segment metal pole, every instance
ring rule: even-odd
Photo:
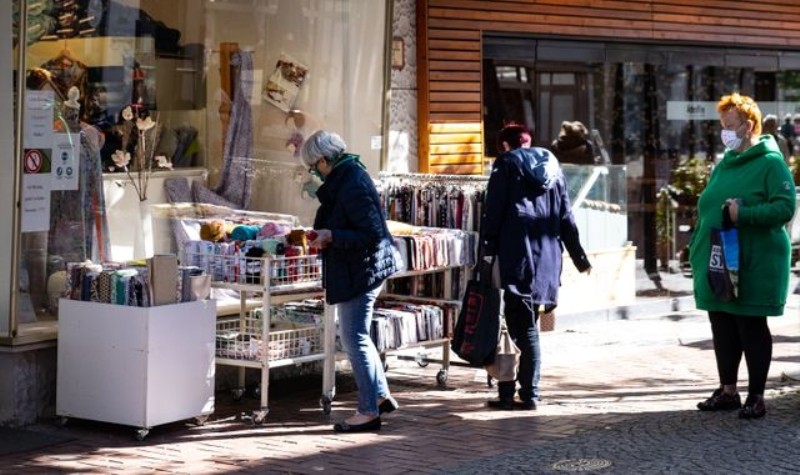
[[[16,99],[16,129],[14,153],[11,169],[14,179],[14,209],[12,215],[12,228],[11,243],[12,249],[9,273],[10,277],[9,323],[8,334],[11,338],[17,337],[18,329],[18,311],[20,238],[21,220],[20,212],[21,200],[21,187],[22,179],[20,171],[20,158],[23,152],[24,122],[24,112],[26,85],[26,70],[25,59],[27,47],[27,0],[21,0],[18,27],[18,52],[16,78],[17,82]]]

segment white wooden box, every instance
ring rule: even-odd
[[[59,325],[56,411],[59,416],[86,419],[133,426],[144,429],[175,421],[206,416],[214,411],[215,342],[216,305],[214,300],[199,301],[145,308],[61,299],[59,306]]]

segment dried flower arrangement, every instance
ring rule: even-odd
[[[154,168],[172,169],[172,164],[166,156],[156,154],[161,133],[161,126],[158,121],[153,119],[148,111],[143,109],[140,104],[125,106],[120,114],[120,122],[113,128],[121,140],[121,149],[117,150],[112,154],[113,166],[109,167],[110,171],[122,170],[126,173],[137,194],[140,202],[147,201],[147,187]]]

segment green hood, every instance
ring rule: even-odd
[[[783,156],[777,143],[773,137],[769,134],[765,134],[760,136],[757,144],[742,152],[731,150],[727,150],[724,155],[722,161],[717,165],[724,168],[730,166],[737,166],[756,158],[761,158],[765,156],[774,154],[778,158],[783,159]]]

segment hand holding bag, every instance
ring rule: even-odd
[[[496,352],[500,323],[500,290],[492,286],[491,277],[492,266],[482,265],[476,277],[468,282],[451,342],[451,348],[454,353],[473,367],[482,367],[492,362]]]
[[[738,297],[739,246],[738,229],[734,227],[729,214],[727,204],[723,209],[723,229],[712,228],[710,239],[710,254],[707,272],[710,287],[715,296],[724,301],[730,301]]]
[[[495,360],[484,368],[491,377],[500,382],[507,381],[515,381],[517,376],[521,352],[512,339],[507,329],[505,324],[503,324],[501,330],[494,359]]]

